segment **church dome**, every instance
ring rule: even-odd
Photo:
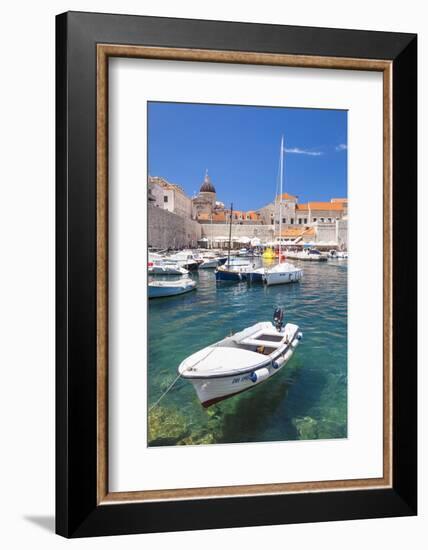
[[[208,174],[208,170],[207,169],[205,176],[205,177],[200,189],[200,192],[205,192],[216,193],[216,191],[214,187]]]

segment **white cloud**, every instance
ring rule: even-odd
[[[340,151],[347,150],[347,145],[345,144],[339,144],[339,145],[335,147],[336,151]]]
[[[301,149],[296,147],[292,148],[286,148],[283,150],[287,153],[295,154],[299,154],[313,156],[321,156],[323,153],[319,151],[314,151]]]

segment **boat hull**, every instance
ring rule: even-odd
[[[160,298],[174,296],[187,293],[192,291],[196,289],[196,284],[192,285],[188,285],[183,287],[171,287],[173,286],[164,287],[148,286],[148,297],[151,299],[156,298]]]
[[[269,286],[297,282],[301,280],[303,275],[303,271],[297,269],[293,271],[277,272],[267,272],[264,277],[265,283]]]
[[[281,356],[275,360],[275,367],[271,364],[265,365],[251,372],[213,378],[189,379],[192,384],[203,407],[206,408],[216,403],[256,387],[276,374],[285,366],[292,356],[299,343],[302,333],[298,333],[292,342]],[[259,371],[268,371],[258,378],[253,374]]]
[[[246,273],[234,271],[221,270],[217,270],[215,273],[216,281],[231,282],[239,282],[246,281]]]

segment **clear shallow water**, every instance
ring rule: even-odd
[[[335,261],[321,263],[292,261],[304,269],[302,282],[269,287],[259,284],[216,283],[213,270],[201,270],[191,276],[198,282],[198,290],[179,296],[149,301],[149,344],[148,385],[149,407],[160,397],[177,375],[176,369],[183,359],[202,348],[257,322],[271,320],[276,306],[282,307],[285,312],[285,320],[299,325],[303,333],[303,339],[292,358],[277,375],[255,388],[205,409],[200,404],[191,383],[180,379],[174,387],[149,414],[149,445],[203,444],[343,438],[347,436],[347,261]]]

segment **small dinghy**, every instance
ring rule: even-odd
[[[208,407],[217,402],[253,388],[278,372],[288,362],[302,338],[302,334],[297,325],[290,323],[283,326],[283,313],[281,309],[276,308],[273,322],[260,322],[197,352],[188,357],[178,366],[178,374],[191,382],[202,405]]]
[[[191,291],[196,289],[196,282],[189,278],[184,278],[174,281],[153,281],[148,283],[148,298],[157,298],[173,296],[183,294]]]

